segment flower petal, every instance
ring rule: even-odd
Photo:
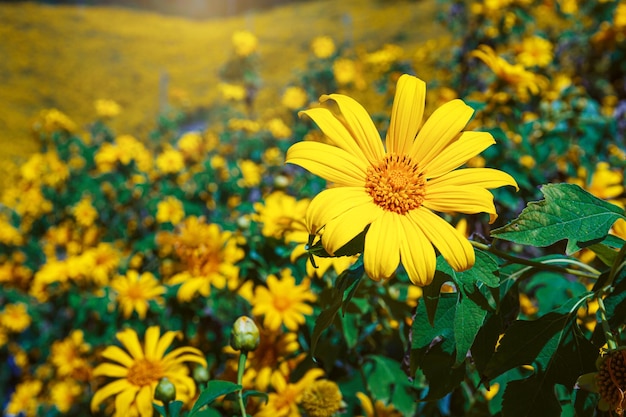
[[[151,359],[159,359],[154,355],[160,334],[160,330],[158,326],[151,326],[145,331],[144,342],[144,350],[146,358]]]
[[[132,415],[130,412],[130,408],[135,399],[136,395],[139,390],[139,386],[132,385],[131,386],[117,395],[115,399],[115,412],[114,417],[119,417]]]
[[[339,94],[332,94],[320,96],[320,103],[330,99],[336,102],[349,130],[367,159],[372,164],[376,164],[383,158],[385,151],[381,139],[380,134],[366,110],[355,100],[350,97]]]
[[[313,198],[306,212],[305,219],[307,228],[310,233],[315,234],[331,220],[353,207],[372,202],[372,198],[365,191],[363,186],[358,187],[341,187],[326,189]]]
[[[518,186],[514,178],[510,175],[500,170],[488,168],[466,168],[453,171],[434,179],[428,181],[428,187],[431,188],[437,186],[475,186],[490,189],[508,185],[513,186],[518,190]]]
[[[163,358],[166,351],[172,343],[175,337],[180,336],[182,332],[176,331],[166,331],[159,340],[156,347],[154,352],[155,358]]]
[[[426,88],[425,82],[416,77],[405,74],[398,79],[392,110],[389,128],[387,133],[386,144],[388,153],[394,153],[400,155],[408,154],[422,122],[425,104]]]
[[[436,178],[453,170],[465,163],[471,158],[477,155],[487,148],[496,143],[492,135],[486,132],[463,132],[458,139],[444,149],[427,164],[424,168],[427,178]]]
[[[401,262],[407,272],[410,279],[415,285],[422,286],[428,285],[433,280],[436,268],[436,255],[432,244],[427,238],[423,231],[407,216],[399,216],[401,226],[404,231],[406,238],[400,240],[400,252]]]
[[[411,158],[422,166],[426,166],[446,147],[459,136],[459,134],[467,124],[473,115],[474,110],[462,101],[462,100],[456,99],[446,103],[433,112],[433,113],[424,124],[420,130],[414,142],[410,152]]]
[[[404,233],[401,229],[398,214],[384,210],[382,216],[376,221],[372,223],[365,237],[365,245],[363,259],[365,270],[368,276],[373,280],[388,279],[395,273],[400,262],[400,242],[404,237]]]
[[[319,107],[300,112],[299,115],[305,115],[311,118],[318,126],[328,139],[332,145],[340,148],[357,157],[367,163],[368,161],[358,143],[348,130],[329,109]]]
[[[102,363],[96,367],[93,371],[93,376],[104,376],[120,378],[128,376],[128,367],[118,365],[109,363]]]
[[[153,407],[152,403],[153,391],[151,385],[147,385],[142,387],[138,394],[136,399],[136,403],[139,413],[141,417],[153,417]]]
[[[144,353],[138,338],[137,334],[133,329],[128,328],[121,331],[116,334],[116,338],[121,342],[131,355],[135,359],[144,359]]]
[[[296,164],[300,166],[314,174],[339,185],[350,186],[363,186],[366,178],[367,165],[356,157],[342,149],[330,145],[317,142],[306,141],[297,143],[291,146],[287,152],[286,159],[286,163]]]
[[[484,212],[490,215],[490,224],[494,222],[497,218],[497,213],[493,201],[493,195],[485,188],[474,186],[445,186],[437,185],[432,187],[428,187],[426,197],[422,204],[426,207],[432,210],[447,213],[457,213],[474,214]]]
[[[328,222],[323,230],[322,239],[323,246],[327,250],[329,254],[333,254],[352,239],[361,233],[366,227],[377,219],[383,214],[383,210],[378,206],[369,201],[351,208]]]
[[[132,388],[132,386],[127,379],[119,379],[108,384],[98,389],[93,396],[91,402],[91,411],[96,412],[102,401],[109,397],[117,394],[125,390]]]
[[[101,356],[105,358],[119,363],[127,367],[132,366],[135,362],[133,358],[130,357],[126,351],[117,346],[109,346],[102,352]]]
[[[474,265],[475,259],[474,249],[466,238],[460,234],[457,230],[436,214],[425,208],[421,208],[408,213],[411,219],[424,233],[428,239],[432,242],[452,268],[456,271],[462,271],[470,268]]]

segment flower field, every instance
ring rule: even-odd
[[[333,2],[319,0],[213,21],[194,21],[114,8],[43,6],[30,3],[0,4],[2,50],[8,58],[0,67],[9,87],[0,90],[2,179],[0,197],[0,407],[7,416],[369,416],[616,416],[626,410],[626,210],[626,1],[603,0],[472,0]]]

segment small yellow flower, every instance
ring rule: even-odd
[[[84,196],[72,209],[72,213],[77,222],[80,226],[87,227],[91,226],[98,217],[98,213],[96,209],[92,205],[90,196]]]
[[[160,304],[164,303],[161,295],[165,293],[165,288],[159,282],[153,274],[149,272],[145,272],[140,275],[136,270],[130,270],[123,276],[119,276],[112,281],[111,287],[117,294],[117,300],[122,310],[123,317],[128,318],[132,315],[133,311],[136,311],[140,319],[144,320],[149,306],[149,301],[153,300]]]
[[[220,83],[218,86],[224,99],[230,101],[243,101],[246,96],[246,90],[244,86],[236,84],[224,83]]]
[[[335,44],[332,38],[328,36],[319,36],[314,38],[311,44],[311,48],[314,55],[318,58],[323,59],[331,57],[335,53],[336,49]]]
[[[329,380],[323,379],[317,380],[307,387],[302,394],[301,403],[302,408],[306,411],[306,415],[310,417],[331,417],[342,408],[342,394],[337,384]]]
[[[526,67],[546,67],[552,62],[553,56],[553,44],[548,40],[538,36],[532,36],[524,39],[519,47],[519,51],[517,55],[517,59],[519,63]]]
[[[0,315],[0,325],[12,332],[19,333],[27,329],[30,325],[32,320],[28,312],[26,304],[22,303],[17,303],[13,304],[6,304]]]
[[[112,118],[120,114],[121,108],[118,103],[112,100],[104,99],[97,99],[95,103],[96,114],[100,117],[106,119]]]
[[[175,225],[179,223],[184,218],[185,214],[183,204],[180,200],[172,196],[169,196],[164,199],[166,200],[160,201],[157,205],[157,210],[156,219],[158,223],[165,223],[169,222]]]
[[[169,331],[160,336],[160,329],[157,325],[146,329],[144,344],[140,343],[137,333],[132,329],[128,328],[117,333],[116,337],[122,345],[126,351],[117,346],[109,346],[102,352],[101,356],[111,362],[103,362],[94,369],[94,376],[108,376],[116,379],[96,391],[91,401],[91,412],[97,412],[102,402],[109,397],[115,396],[115,416],[137,415],[141,417],[153,417],[153,400],[156,387],[161,378],[166,377],[176,386],[176,399],[186,403],[195,396],[196,385],[189,375],[188,367],[184,366],[184,362],[193,362],[206,367],[207,363],[201,351],[193,347],[180,347],[166,354],[175,337],[180,337],[180,332]]]
[[[259,412],[255,414],[255,417],[300,417],[301,415],[298,406],[300,404],[304,390],[324,374],[324,371],[318,368],[307,370],[307,372],[297,383],[288,383],[286,379],[280,374],[274,374],[272,377],[272,385],[275,391],[269,394],[267,403],[264,404]]]
[[[67,338],[61,340],[55,341],[52,345],[49,358],[58,375],[64,378],[68,377],[80,381],[87,381],[91,379],[91,367],[87,361],[87,357],[92,348],[84,341],[83,330],[73,330]]]
[[[16,389],[10,397],[9,402],[5,410],[7,415],[13,415],[17,416],[21,413],[27,417],[33,417],[37,415],[37,409],[39,402],[38,397],[41,392],[42,384],[40,380],[24,381],[17,385]]]
[[[292,331],[296,331],[300,325],[305,322],[305,316],[313,314],[313,308],[309,303],[314,302],[316,298],[315,294],[310,291],[310,280],[304,279],[301,284],[297,285],[290,269],[282,269],[280,279],[275,275],[268,275],[266,283],[268,287],[260,286],[255,289],[252,312],[256,316],[264,316],[263,324],[265,328],[274,331],[278,330],[283,323],[286,328]]]
[[[356,75],[356,64],[353,60],[345,58],[338,58],[333,64],[333,72],[335,79],[340,86],[346,85],[351,83],[355,81]]]
[[[232,36],[232,43],[236,54],[241,57],[246,57],[250,55],[255,52],[258,46],[258,40],[256,36],[250,32],[241,30],[243,31],[235,31]]]
[[[298,110],[302,108],[306,105],[308,101],[308,97],[306,92],[303,88],[296,86],[292,86],[287,88],[283,94],[282,99],[282,105],[291,110]]]
[[[535,168],[536,163],[535,159],[530,155],[522,155],[519,159],[519,161],[520,165],[530,170],[531,169]]]
[[[292,130],[282,119],[278,118],[272,118],[266,123],[267,128],[270,132],[274,138],[281,140],[287,139],[292,136]]]
[[[174,174],[178,173],[184,169],[185,165],[184,158],[182,153],[175,149],[171,148],[167,148],[161,153],[157,156],[156,161],[156,165],[160,172],[167,174]]]
[[[264,167],[258,164],[251,160],[242,160],[238,162],[242,177],[238,182],[239,187],[255,187],[260,184],[262,179],[262,175],[264,171]]]
[[[366,417],[400,417],[403,415],[393,407],[393,404],[386,405],[380,400],[376,400],[374,405],[371,399],[365,394],[361,392],[357,392],[356,395],[360,402]]]
[[[56,381],[50,386],[50,393],[51,401],[60,413],[67,413],[70,409],[78,400],[83,391],[81,387],[76,381],[69,379],[66,380]]]

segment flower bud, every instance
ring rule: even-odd
[[[231,330],[230,345],[234,350],[252,351],[256,349],[260,342],[260,337],[258,328],[252,319],[246,316],[240,316],[235,322]]]
[[[209,373],[207,368],[203,366],[196,366],[193,370],[193,378],[196,383],[201,384],[208,382],[210,378]]]
[[[166,404],[175,400],[176,396],[176,386],[166,377],[162,377],[156,387],[155,392],[154,399],[161,401]]]

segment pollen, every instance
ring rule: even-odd
[[[144,359],[135,362],[128,370],[127,380],[132,384],[138,386],[143,386],[148,385],[154,382],[158,382],[164,375],[162,367],[159,363]]]
[[[403,155],[388,154],[378,165],[368,167],[365,187],[367,192],[373,199],[376,204],[385,210],[394,212],[403,215],[410,211],[420,207],[425,197],[426,181],[425,175],[417,163],[413,162],[410,157]]]

